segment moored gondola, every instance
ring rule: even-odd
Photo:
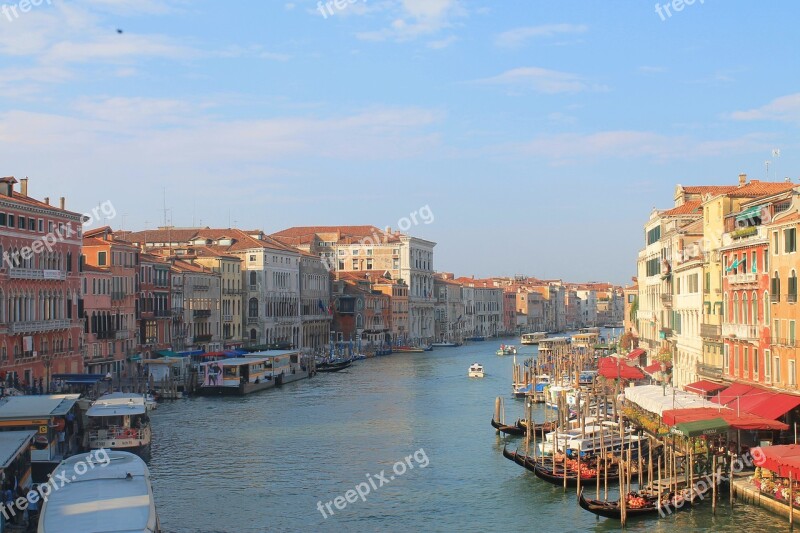
[[[518,419],[515,425],[510,425],[500,424],[493,417],[491,423],[492,427],[505,434],[513,436],[524,436],[527,430]]]
[[[682,489],[677,495],[673,493],[663,496],[660,503],[657,496],[649,493],[629,493],[625,511],[628,518],[638,516],[653,516],[660,515],[665,516],[673,513],[683,508],[687,508],[697,504],[704,499],[705,493],[687,489]],[[612,519],[621,520],[622,512],[619,501],[587,500],[580,490],[578,501],[580,507],[596,515]]]
[[[508,450],[504,447],[503,452],[503,456],[521,466],[532,472],[541,479],[555,485],[562,486],[564,483],[564,470],[556,463],[556,469],[551,468],[529,456]],[[581,477],[581,483],[590,484],[596,482],[598,477],[605,480],[605,473],[598,468],[596,463],[587,463]],[[619,470],[616,464],[609,465],[608,476],[608,482],[619,482]],[[576,470],[568,469],[566,476],[567,486],[577,486],[578,478]]]
[[[346,369],[352,365],[352,360],[347,360],[343,361],[326,363],[318,363],[316,366],[316,370],[319,372],[337,372]]]

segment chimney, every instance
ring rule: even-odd
[[[747,176],[745,173],[741,173],[740,175],[739,173],[739,185],[741,186],[745,185],[747,180]]]
[[[49,197],[45,197],[43,200],[45,204],[50,205],[50,199]]]
[[[61,196],[59,201],[60,209],[63,210],[65,209],[65,197]]]
[[[28,177],[27,177],[20,179],[20,191],[22,195],[27,197],[28,195]]]
[[[0,181],[0,195],[9,197],[13,197],[13,185],[18,181],[12,176],[7,177],[3,177]]]

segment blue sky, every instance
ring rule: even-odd
[[[734,184],[740,172],[765,180],[765,161],[771,160],[770,179],[797,178],[800,95],[796,2],[697,1],[661,18],[651,2],[420,0],[345,0],[323,17],[315,1],[46,0],[26,11],[9,2],[0,17],[0,174],[30,177],[30,195],[67,198],[67,207],[82,212],[110,200],[119,214],[108,224],[135,230],[163,224],[162,199],[165,191],[169,222],[176,226],[196,225],[258,227],[270,232],[294,225],[365,224],[392,226],[427,205],[435,221],[410,228],[409,233],[436,241],[435,268],[463,275],[519,274],[624,283],[635,273],[635,256],[643,241],[642,226],[653,207],[670,207],[675,184]]]

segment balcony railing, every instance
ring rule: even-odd
[[[793,339],[777,338],[772,338],[770,343],[774,346],[788,347],[793,348],[800,347],[800,343],[797,338]]]
[[[118,340],[123,340],[129,338],[129,330],[125,329],[120,329],[115,332],[115,339]]]
[[[223,294],[234,295],[238,295],[243,294],[244,291],[240,289],[230,289],[226,288],[222,290]],[[256,289],[251,289],[254,290]]]
[[[201,334],[199,335],[195,335],[194,337],[194,341],[197,342],[207,342],[212,340],[213,336],[212,334]]]
[[[255,285],[251,284],[250,286],[249,284],[249,290],[252,291],[257,291],[257,285]]]
[[[71,327],[71,320],[60,320],[33,321],[15,322],[10,323],[9,329],[12,334],[19,333],[30,333],[47,332],[67,329]]]
[[[661,294],[661,298],[663,306],[672,306],[672,294]]]
[[[207,284],[195,284],[191,286],[194,291],[208,291],[211,287]]]
[[[154,312],[155,317],[163,318],[167,317],[167,318],[172,316],[172,310],[160,309]]]
[[[211,310],[193,310],[193,317],[198,318],[210,318],[211,316]]]
[[[707,378],[715,379],[720,380],[723,376],[723,368],[713,365],[698,363],[696,369],[698,375]]]
[[[11,268],[9,271],[9,277],[13,279],[40,280],[62,280],[66,279],[66,272],[59,270],[37,269]]]
[[[717,339],[722,335],[722,330],[720,325],[706,324],[701,324],[700,335],[703,338]]]
[[[781,301],[781,299],[780,294],[770,294],[770,301],[773,303],[777,303]]]
[[[734,274],[726,276],[729,284],[750,284],[757,283],[758,279],[757,280],[758,273],[746,273]]]
[[[247,323],[250,324],[258,324],[258,317],[256,316],[250,316],[248,317],[247,318]]]
[[[740,339],[757,340],[759,337],[759,329],[757,325],[737,324],[722,324],[722,335],[725,337],[733,337]]]
[[[233,321],[233,315],[228,314],[224,314],[226,315],[223,315],[223,321],[225,322],[229,322]]]

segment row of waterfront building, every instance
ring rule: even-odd
[[[737,383],[798,394],[798,352],[797,323],[799,319],[797,274],[800,264],[797,248],[797,234],[800,223],[800,187],[790,182],[761,182],[741,174],[735,186],[676,186],[672,208],[654,210],[644,226],[644,247],[638,255],[636,284],[625,289],[625,329],[637,336],[639,345],[649,351],[650,358],[673,363],[672,380],[680,388],[704,380],[713,383]]]
[[[95,373],[127,374],[130,364],[175,352],[215,352],[248,347],[324,350],[331,342],[357,340],[369,344],[413,344],[540,331],[561,331],[571,328],[621,322],[623,307],[622,289],[607,283],[577,284],[523,277],[476,279],[434,272],[434,242],[373,226],[293,227],[270,235],[260,230],[165,227],[142,231],[120,231],[107,226],[84,231],[85,216],[66,209],[64,197],[57,206],[28,196],[28,179],[0,178],[0,367],[8,377],[28,385],[56,374]]]

